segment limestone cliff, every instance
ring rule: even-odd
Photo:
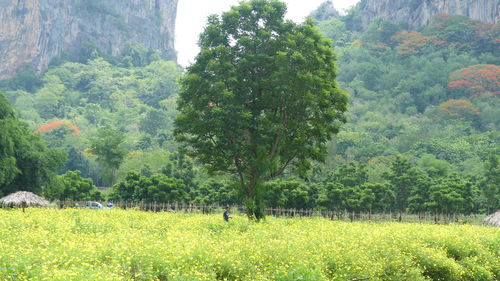
[[[105,54],[114,55],[119,55],[128,43],[139,43],[148,48],[158,50],[164,59],[175,60],[174,37],[176,12],[178,0],[0,0],[0,79],[7,78],[13,75],[17,68],[30,61],[38,71],[43,71],[53,58],[64,52],[69,54],[78,52],[83,46],[91,44]]]
[[[500,20],[500,0],[362,0],[358,5],[358,18],[363,29],[367,27],[375,18],[381,18],[404,24],[410,29],[417,29],[420,27],[428,25],[431,21],[433,16],[437,14],[462,15],[481,21],[489,23],[498,23]]]

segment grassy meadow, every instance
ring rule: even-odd
[[[222,220],[222,215],[155,213],[127,210],[27,209],[25,214],[18,210],[0,210],[0,280],[347,280],[413,280],[458,280],[491,281],[500,280],[500,230],[496,228],[468,225],[438,225],[383,223],[349,223],[316,218],[288,219],[271,217],[261,223],[251,223],[245,217],[235,216],[228,224]]]

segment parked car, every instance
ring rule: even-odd
[[[95,209],[106,209],[101,203],[94,201],[89,201],[87,202],[86,203],[86,208]]]

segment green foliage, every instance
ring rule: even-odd
[[[128,44],[119,57],[104,57],[94,41],[83,42],[76,54],[64,54],[54,61],[46,73],[39,75],[26,64],[13,79],[0,81],[0,86],[16,110],[0,97],[0,191],[4,193],[22,189],[55,194],[63,189],[54,176],[54,172],[81,171],[79,177],[92,179],[95,185],[104,186],[115,180],[125,183],[129,172],[134,171],[147,189],[141,189],[134,200],[173,200],[164,194],[181,187],[180,199],[203,204],[247,204],[257,211],[265,205],[290,208],[319,208],[343,211],[381,212],[396,211],[448,213],[491,212],[499,207],[498,159],[500,108],[498,97],[498,25],[488,25],[464,17],[438,16],[431,25],[419,31],[407,31],[397,24],[381,20],[374,21],[367,30],[361,31],[358,16],[366,1],[362,1],[345,16],[336,15],[327,2],[315,12],[319,32],[334,41],[339,70],[335,77],[331,61],[325,69],[314,68],[333,57],[328,43],[324,42],[309,22],[299,25],[282,21],[283,5],[273,1],[255,1],[238,7],[220,17],[212,16],[200,40],[202,51],[183,79],[179,119],[194,139],[199,132],[200,147],[193,146],[197,161],[211,164],[210,174],[179,150],[172,138],[181,70],[175,63],[161,60],[157,52],[136,44]],[[110,128],[125,135],[125,141],[117,146],[130,152],[111,168],[102,157],[95,158],[89,145],[101,137],[99,128]],[[123,19],[102,1],[80,1],[83,13],[96,13],[120,23]],[[338,130],[346,100],[337,90],[340,86],[350,94],[350,107],[345,114],[347,122],[331,142],[325,143],[330,132]],[[70,122],[81,130],[79,136],[65,126],[33,136],[38,127],[55,122]],[[225,170],[238,177],[224,177],[214,174],[215,170]],[[308,179],[303,172],[313,166],[314,174]],[[328,150],[326,166],[319,162],[324,154]],[[65,157],[63,150],[68,154],[66,166],[59,169]],[[262,183],[284,172],[278,180]],[[301,179],[290,176],[291,172],[299,172]],[[321,120],[320,113],[333,114]],[[19,122],[16,111],[27,123]],[[428,274],[438,276],[439,268]],[[471,279],[487,276],[478,273]],[[73,58],[80,63],[66,61]]]
[[[332,19],[320,22],[318,26],[321,33],[326,37],[333,39],[335,46],[344,46],[351,40],[352,36],[352,32],[348,31],[346,26],[344,22],[339,19]]]
[[[42,83],[39,76],[35,71],[33,66],[29,64],[26,64],[17,70],[16,75],[12,78],[0,81],[0,89],[9,90],[23,90],[32,93],[38,89]]]
[[[173,129],[167,126],[172,123],[165,111],[159,110],[153,108],[146,113],[145,117],[141,121],[139,125],[140,131],[148,134],[152,136],[158,136],[159,130],[170,131]]]
[[[137,43],[127,43],[121,55],[122,57],[122,64],[127,67],[132,67],[130,66],[139,67],[143,67],[147,66],[153,62],[160,60],[160,56],[158,52],[159,51],[148,49],[142,45]]]
[[[1,92],[0,94],[0,193],[4,195],[21,190],[29,191],[40,193],[44,185],[50,182],[57,170],[63,166],[66,156],[62,150],[48,149],[42,141],[39,135],[35,134],[28,128],[27,124],[17,119],[13,109]]]
[[[491,57],[498,49],[492,50],[490,44],[495,41],[498,25],[488,25],[461,17],[438,17],[433,25],[424,28],[422,32],[406,31],[393,23],[377,20],[367,30],[357,33],[352,21],[364,3],[360,3],[345,17],[336,20],[341,20],[352,34],[351,40],[342,46],[336,46],[339,56],[338,64],[340,69],[338,79],[351,96],[351,105],[347,114],[348,122],[332,143],[331,157],[345,161],[374,161],[393,155],[404,154],[409,161],[418,163],[418,168],[413,167],[407,177],[407,188],[392,179],[380,177],[391,165],[387,163],[381,163],[369,170],[370,182],[382,183],[387,180],[396,194],[402,210],[429,210],[429,190],[435,178],[447,178],[454,172],[458,172],[462,181],[467,182],[467,175],[476,175],[473,185],[478,185],[478,178],[483,176],[480,168],[486,160],[488,151],[498,146],[500,140],[497,135],[498,127],[498,116],[495,79],[496,69],[495,60]],[[329,19],[318,23],[319,27],[330,25]],[[333,190],[346,188],[335,182]]]
[[[458,175],[454,174],[449,177],[437,180],[437,181],[429,187],[429,200],[428,207],[437,213],[450,214],[462,213],[466,214],[471,213],[475,210],[477,210],[474,205],[477,201],[477,191],[471,182],[460,178]]]
[[[160,102],[177,93],[178,89],[177,81],[180,74],[179,68],[172,62],[157,60],[143,67],[126,68],[115,66],[101,58],[95,58],[84,64],[68,62],[49,70],[43,77],[43,86],[35,92],[35,108],[42,117],[46,119],[54,118],[73,119],[82,111],[87,111],[86,117],[90,123],[104,123],[105,115],[111,114],[116,120],[116,115],[132,110],[136,118],[141,114],[141,105],[146,104],[157,108],[161,107]],[[20,95],[13,93],[11,99],[16,100]]]
[[[95,155],[98,163],[103,166],[106,170],[106,176],[108,176],[108,184],[114,184],[116,170],[119,168],[128,152],[124,145],[125,139],[125,135],[122,133],[112,129],[100,129],[96,137],[90,139],[90,152]]]
[[[340,211],[359,212],[363,211],[380,212],[392,210],[394,204],[395,196],[387,183],[372,183],[368,182],[368,171],[365,164],[352,162],[340,165],[336,170],[329,173],[319,184],[319,195],[316,203],[320,206],[327,209]]]
[[[52,200],[61,200],[59,201],[68,200],[76,201],[97,200],[103,200],[102,195],[92,183],[92,180],[89,178],[84,178],[80,176],[80,171],[69,171],[64,174],[57,176],[54,182],[52,183],[44,189],[44,195],[47,199]]]
[[[217,205],[221,206],[234,205],[239,203],[238,196],[236,189],[231,181],[219,180],[213,179],[209,179],[200,183],[194,191],[192,191],[194,196],[194,202],[201,205]]]
[[[285,208],[308,209],[314,208],[316,204],[314,200],[314,190],[311,186],[306,184],[299,181],[292,181],[276,180],[274,181],[266,182],[264,187],[266,191],[265,200],[267,206],[280,207]]]
[[[22,71],[12,80],[2,81],[1,85],[7,89],[6,95],[34,131],[38,127],[45,124],[64,120],[72,123],[80,129],[78,136],[63,126],[52,131],[43,133],[42,137],[49,147],[65,149],[69,154],[67,165],[60,171],[80,170],[83,176],[92,178],[95,184],[105,185],[102,176],[108,173],[89,157],[87,146],[89,145],[88,139],[96,136],[98,127],[114,128],[126,134],[128,149],[135,146],[145,150],[154,150],[159,147],[167,147],[171,146],[173,120],[176,113],[175,101],[178,90],[177,80],[180,75],[180,68],[173,62],[167,62],[159,59],[154,52],[137,45],[131,45],[123,55],[136,57],[140,66],[120,66],[120,57],[108,61],[100,57],[98,52],[90,51],[91,58],[82,60],[84,63],[62,61],[53,65],[43,76],[25,77]],[[26,88],[23,83],[38,81],[37,86],[29,89],[32,93],[22,90]],[[122,177],[130,170],[120,169],[117,174]],[[105,180],[109,183],[110,177]]]
[[[87,40],[80,46],[79,47],[76,55],[75,56],[77,62],[84,63],[103,56],[104,55],[97,43],[91,40]],[[55,58],[53,63],[57,65],[59,64],[58,59],[64,61],[67,59],[63,57],[64,58]],[[68,56],[71,57],[73,56]]]
[[[479,185],[481,190],[484,202],[484,206],[488,213],[497,209],[500,205],[500,170],[499,157],[498,153],[494,151],[495,152],[490,153],[488,159],[484,164],[485,175]]]
[[[66,126],[60,126],[49,132],[45,132],[42,134],[42,138],[47,146],[51,148],[60,148],[65,147],[69,145],[68,143],[71,138],[75,136],[71,134],[74,132],[69,128]]]
[[[126,201],[128,202],[133,201],[135,202],[140,201],[164,203],[175,203],[173,202],[186,203],[189,199],[189,191],[181,180],[160,174],[153,175],[148,177],[135,172],[130,172],[123,181],[120,182],[113,186],[113,190],[110,195],[110,199]]]
[[[432,154],[425,154],[419,159],[418,164],[430,177],[443,177],[447,175],[450,168],[450,164],[447,161],[443,160],[436,159],[436,157]]]
[[[78,150],[71,146],[67,148],[68,159],[65,168],[65,170],[70,171],[77,171],[81,172],[82,176],[87,177],[91,176],[90,175],[90,163],[88,159],[84,156],[82,152]]]
[[[423,30],[423,34],[436,36],[441,40],[457,47],[462,50],[467,51],[471,50],[479,52],[490,52],[497,55],[499,54],[497,38],[498,39],[500,32],[497,26],[480,22],[469,18],[465,16],[456,15],[452,16],[448,15],[439,15],[434,17],[434,22]]]
[[[169,162],[161,168],[161,173],[169,177],[172,177],[181,180],[189,190],[193,192],[197,187],[197,183],[195,183],[196,170],[193,161],[182,152],[177,152],[179,153],[174,153],[169,156]]]
[[[196,59],[196,63],[189,67],[183,80],[179,101],[179,114],[176,120],[176,131],[178,139],[186,144],[194,155],[213,171],[221,171],[238,174],[250,217],[262,218],[262,182],[282,174],[288,166],[293,166],[302,175],[311,165],[309,160],[322,160],[326,154],[326,143],[333,133],[337,133],[346,108],[347,98],[339,89],[335,81],[335,57],[330,45],[308,21],[300,25],[284,21],[285,5],[278,1],[255,0],[235,6],[221,17],[211,16],[205,29],[200,38],[201,50]]]
[[[395,205],[396,209],[400,212],[406,211],[408,198],[410,195],[410,189],[414,186],[419,184],[414,181],[419,178],[418,171],[412,168],[412,166],[407,159],[397,156],[393,163],[391,165],[391,172],[385,176],[389,183],[391,188],[395,195]]]
[[[362,37],[362,41],[367,44],[371,45],[382,44],[391,45],[391,39],[397,32],[401,30],[400,26],[392,22],[381,19],[376,19],[369,25],[367,29],[364,33]]]

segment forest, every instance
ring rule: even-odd
[[[314,161],[310,172],[298,174],[286,169],[281,177],[264,183],[265,206],[305,209],[346,210],[352,212],[427,212],[451,214],[488,213],[500,207],[500,47],[500,24],[487,24],[461,16],[439,15],[433,19],[433,23],[415,32],[397,23],[377,19],[365,30],[360,30],[356,20],[359,7],[354,7],[344,16],[324,14],[324,5],[310,15],[311,19],[322,35],[332,40],[337,61],[337,80],[340,88],[350,96],[346,122],[328,146],[328,154],[324,162]],[[39,76],[30,65],[25,65],[14,77],[0,82],[0,197],[20,189],[35,192],[53,200],[106,200],[241,205],[243,200],[233,176],[209,171],[198,161],[187,154],[174,139],[174,121],[178,113],[179,83],[186,71],[174,62],[162,60],[157,52],[131,43],[119,57],[106,56],[89,41],[77,57],[61,56],[53,60],[48,70]]]

